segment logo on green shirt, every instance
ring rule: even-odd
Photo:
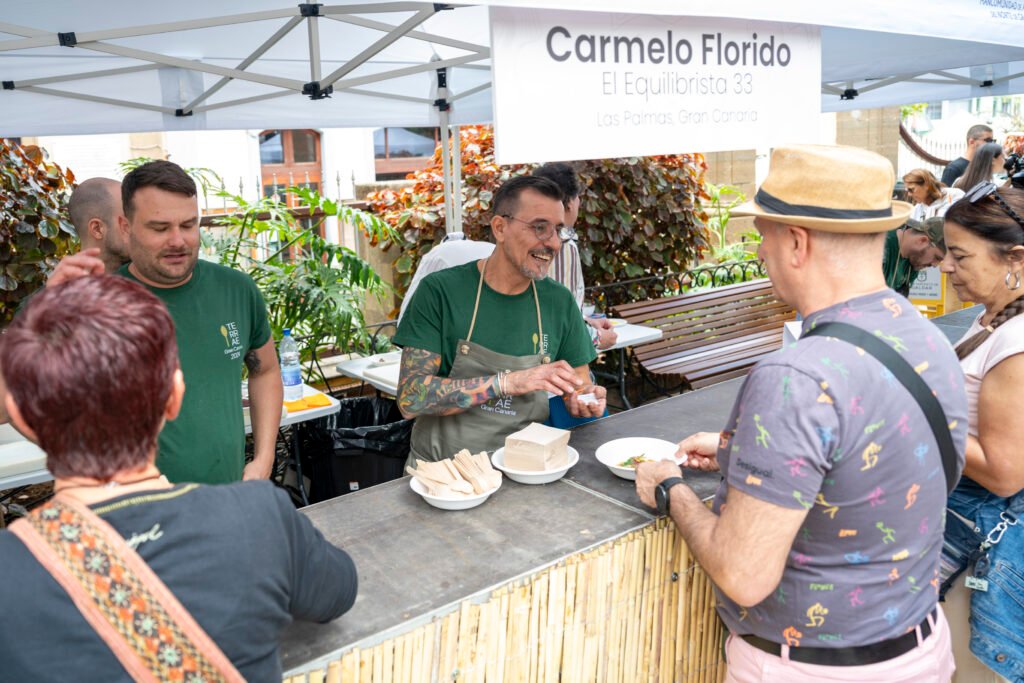
[[[233,322],[229,322],[220,326],[220,332],[224,339],[227,347],[224,353],[234,360],[240,357],[242,349],[237,323]]]

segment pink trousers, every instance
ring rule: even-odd
[[[724,683],[949,683],[955,668],[951,647],[949,627],[940,605],[932,632],[928,638],[919,642],[918,647],[900,656],[884,662],[859,666],[825,666],[789,661],[787,646],[783,646],[781,656],[770,655],[731,633],[726,640],[727,672]]]

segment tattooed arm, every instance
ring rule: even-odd
[[[438,415],[456,414],[500,396],[502,387],[506,395],[514,396],[536,391],[549,391],[559,395],[572,394],[583,382],[565,360],[511,373],[504,378],[503,387],[499,385],[498,375],[464,379],[451,379],[438,376],[441,364],[441,355],[425,350],[407,347],[403,350],[398,389],[398,406],[404,418],[412,418],[423,414]]]
[[[402,353],[398,393],[398,406],[404,418],[412,418],[423,414],[438,415],[449,415],[462,412],[472,407],[486,402],[500,395],[498,376],[493,375],[469,379],[450,379],[437,376],[441,363],[441,355],[407,346]]]

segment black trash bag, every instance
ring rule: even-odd
[[[409,453],[413,420],[403,419],[394,400],[374,397],[341,398],[339,413],[303,424],[300,434],[303,473],[311,479],[309,502],[314,503],[399,478],[404,475],[404,465]]]

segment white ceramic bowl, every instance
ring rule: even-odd
[[[423,486],[415,477],[410,477],[410,488],[419,495],[430,505],[437,508],[445,510],[462,510],[477,507],[487,500],[492,494],[500,488],[500,484],[492,490],[476,495],[454,498],[439,497],[428,494]]]
[[[529,471],[512,469],[504,466],[503,448],[498,448],[491,457],[491,461],[494,467],[503,472],[512,480],[524,484],[545,484],[558,480],[572,467],[579,461],[579,453],[573,448],[567,445],[568,462],[566,466],[543,471]]]
[[[641,455],[650,460],[675,459],[677,444],[666,440],[644,437],[629,437],[612,440],[601,445],[595,452],[596,458],[617,476],[630,480],[636,480],[636,473],[635,468],[619,466],[621,463],[631,457]]]

